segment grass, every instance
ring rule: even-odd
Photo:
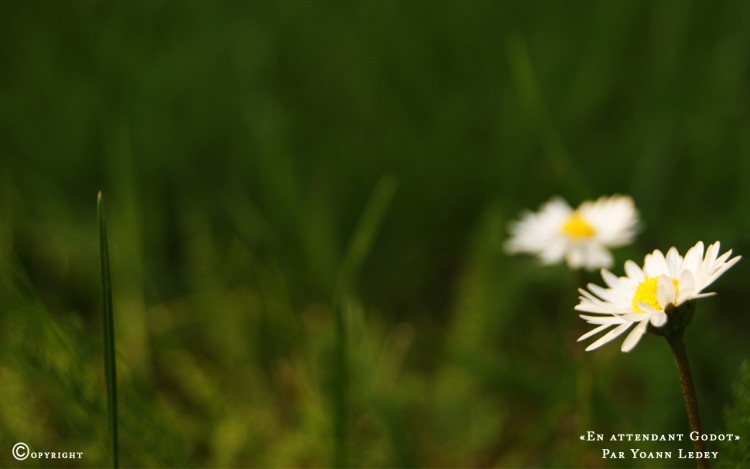
[[[585,355],[575,340],[586,327],[575,315],[576,282],[563,266],[541,268],[531,259],[507,256],[502,249],[509,220],[558,193],[572,202],[616,192],[632,194],[646,222],[636,244],[616,251],[616,267],[655,248],[685,250],[701,239],[748,255],[750,188],[746,77],[750,58],[750,6],[740,2],[552,2],[543,7],[524,3],[393,2],[244,4],[226,7],[205,3],[156,2],[122,4],[54,3],[42,10],[21,2],[5,6],[0,25],[0,261],[0,401],[0,442],[25,442],[38,450],[83,450],[76,467],[102,467],[114,462],[102,438],[113,419],[101,397],[102,388],[114,389],[114,368],[102,371],[100,338],[103,255],[92,224],[91,195],[106,187],[111,304],[117,312],[117,426],[122,464],[143,467],[475,467],[640,466],[640,461],[602,461],[598,446],[577,440],[584,420],[594,432],[680,432],[688,426],[667,345],[647,335],[630,355],[610,347]],[[718,297],[700,304],[686,338],[705,431],[725,430],[724,410],[733,403],[740,365],[747,357],[744,261],[715,284]],[[0,452],[1,466],[18,465],[7,452]]]
[[[379,180],[347,247],[335,285],[332,309],[335,316],[335,349],[333,366],[335,370],[333,402],[335,448],[332,463],[333,467],[348,467],[347,446],[348,419],[349,363],[346,310],[351,299],[355,294],[355,288],[363,263],[372,244],[375,235],[383,219],[396,189],[396,182],[392,176],[385,176]]]
[[[101,274],[102,292],[102,305],[104,357],[108,418],[108,430],[109,440],[108,445],[112,460],[112,467],[119,468],[118,416],[116,354],[114,316],[112,301],[112,291],[108,244],[103,195],[99,192],[97,201],[100,243]]]

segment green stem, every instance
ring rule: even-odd
[[[117,393],[114,332],[114,326],[110,269],[109,263],[107,234],[102,193],[98,193],[98,212],[100,236],[100,252],[103,308],[102,306],[103,316],[104,356],[107,393],[108,418],[108,426],[112,455],[112,467],[119,468],[119,459],[117,403]]]
[[[692,431],[702,434],[702,428],[695,389],[693,382],[687,354],[682,334],[678,334],[666,338],[672,350],[680,380],[689,422]],[[694,444],[695,451],[705,455],[705,443],[699,439],[695,439]],[[706,458],[700,456],[697,460],[697,468],[708,468],[708,462]]]

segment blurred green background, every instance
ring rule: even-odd
[[[0,466],[106,466],[106,424],[96,194],[103,189],[108,215],[117,335],[122,465],[145,467],[326,467],[340,463],[353,467],[675,467],[677,460],[601,460],[601,447],[624,450],[635,445],[587,443],[577,437],[587,430],[609,433],[685,433],[689,432],[676,372],[665,340],[649,334],[629,355],[619,352],[619,341],[587,355],[575,340],[587,327],[574,313],[579,277],[562,266],[541,268],[532,258],[508,257],[502,249],[509,221],[558,193],[574,204],[606,193],[632,194],[645,222],[636,245],[616,251],[616,274],[628,257],[640,262],[647,251],[718,240],[739,254],[750,254],[750,2],[616,1],[603,2],[307,1],[255,2],[5,2],[0,22]],[[748,426],[750,404],[734,403],[750,382],[740,379],[740,363],[749,358],[746,280],[750,273],[744,260],[711,287],[719,296],[701,302],[687,340],[706,432]],[[34,450],[84,451],[84,460],[65,463],[11,459],[10,447],[22,440]],[[740,444],[722,448],[720,465],[740,464],[748,455]],[[642,443],[639,449],[691,449],[689,442],[679,445]]]

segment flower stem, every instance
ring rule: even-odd
[[[672,350],[680,379],[683,394],[689,422],[692,431],[702,434],[702,429],[695,389],[693,382],[687,354],[682,334],[677,334],[667,338],[669,344]],[[705,443],[698,438],[694,440],[694,449],[702,455],[705,454]],[[706,457],[700,457],[697,460],[697,468],[709,468]]]

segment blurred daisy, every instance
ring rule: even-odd
[[[508,253],[526,253],[538,255],[544,264],[553,264],[565,259],[571,269],[581,268],[592,269],[611,266],[613,261],[612,256],[608,248],[622,246],[631,242],[635,236],[638,220],[638,213],[631,198],[627,196],[614,195],[609,197],[602,197],[595,201],[587,201],[574,210],[561,198],[553,198],[541,207],[537,213],[527,212],[521,215],[521,219],[511,224],[509,228],[512,237],[506,241],[505,248]]]
[[[587,347],[586,351],[593,350],[613,340],[634,326],[621,346],[623,353],[632,350],[650,325],[659,328],[663,327],[669,319],[668,314],[684,303],[695,299],[715,295],[702,292],[727,270],[740,260],[740,255],[730,259],[731,250],[719,256],[720,244],[717,240],[704,252],[704,244],[699,242],[689,250],[683,258],[673,246],[665,256],[659,249],[645,256],[643,268],[628,259],[624,266],[626,277],[618,277],[603,268],[601,274],[609,289],[593,284],[588,284],[588,290],[580,289],[580,303],[574,308],[579,311],[596,314],[596,316],[580,315],[586,322],[599,326],[580,337],[579,342],[611,328],[608,332]]]

